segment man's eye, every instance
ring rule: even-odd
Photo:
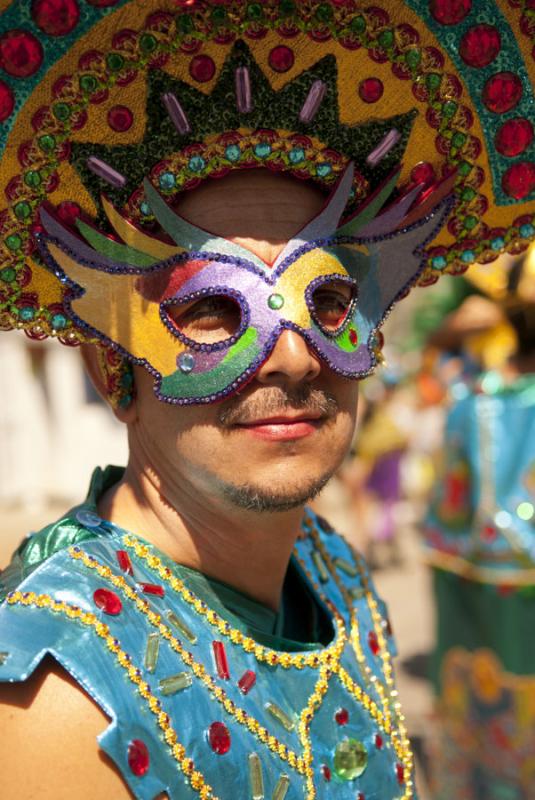
[[[226,340],[238,331],[241,321],[241,310],[238,304],[232,299],[223,295],[211,295],[186,304],[168,306],[166,310],[169,318],[175,327],[185,336],[198,343],[214,343]]]
[[[341,326],[346,318],[354,296],[354,287],[341,281],[335,281],[319,286],[314,292],[312,296],[312,302],[315,317],[322,327],[329,331],[333,332]]]

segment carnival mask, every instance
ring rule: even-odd
[[[421,249],[443,224],[448,209],[443,201],[451,188],[450,179],[411,212],[422,187],[415,187],[379,214],[394,189],[400,171],[396,171],[347,222],[339,223],[352,187],[353,167],[350,163],[322,211],[289,242],[272,266],[228,239],[217,237],[181,218],[146,180],[144,193],[157,220],[175,246],[151,236],[120,215],[106,198],[102,199],[104,210],[120,241],[108,237],[80,220],[77,225],[86,242],[71,233],[44,208],[40,218],[47,234],[40,236],[40,250],[47,265],[68,288],[64,305],[77,325],[136,363],[144,366],[155,378],[155,392],[160,399],[170,403],[195,404],[218,401],[242,387],[269,356],[282,332],[288,328],[300,334],[309,346],[334,372],[349,378],[360,378],[371,372],[376,362],[374,343],[377,331],[393,304],[417,278],[423,263]]]

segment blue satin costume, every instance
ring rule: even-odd
[[[311,511],[307,510],[291,564],[331,625],[331,642],[314,650],[277,651],[257,642],[201,600],[180,579],[177,565],[146,542],[99,518],[93,498],[23,543],[0,578],[3,602],[0,608],[0,681],[25,681],[47,653],[52,655],[99,705],[112,722],[99,739],[100,747],[114,760],[136,799],[150,800],[165,790],[171,800],[195,798],[337,798],[341,800],[390,800],[414,797],[411,756],[393,683],[391,661],[395,651],[384,606],[375,593],[365,566],[344,540]],[[229,746],[227,752],[214,752],[208,730],[213,722],[222,722]],[[144,775],[135,774],[129,756],[140,744],[146,759]],[[218,671],[212,642],[221,642],[228,664],[228,677]],[[183,673],[181,689],[167,695],[165,679]],[[237,684],[245,672],[254,683],[245,694]],[[102,487],[110,470],[95,473],[93,481]],[[147,645],[152,635],[152,659],[147,657]],[[251,776],[252,759],[256,765],[256,784]]]

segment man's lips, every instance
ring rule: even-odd
[[[282,441],[307,437],[319,428],[325,417],[319,414],[310,413],[305,415],[267,417],[243,423],[237,423],[235,427],[246,431],[261,438],[276,441]]]

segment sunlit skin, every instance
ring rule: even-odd
[[[198,568],[274,608],[278,606],[282,583],[301,519],[304,499],[336,469],[348,448],[354,428],[358,384],[335,375],[308,348],[298,333],[286,331],[251,383],[237,397],[222,404],[182,408],[158,401],[154,395],[151,377],[141,368],[135,370],[137,398],[129,408],[115,413],[128,427],[130,456],[124,480],[103,498],[99,510],[104,516],[149,540],[180,563]],[[27,682],[16,686],[0,685],[0,761],[3,765],[2,797],[47,800],[124,800],[132,796],[114,765],[99,749],[96,738],[110,722],[102,711],[59,666],[46,661]],[[289,178],[258,172],[246,172],[207,184],[186,195],[179,210],[191,221],[241,243],[271,263],[292,235],[319,210],[325,200],[318,190]],[[280,504],[296,504],[287,511],[253,511],[237,505],[231,491],[245,487]],[[321,311],[328,323],[341,314],[347,298],[336,294],[321,298]],[[84,358],[97,387],[104,395],[104,386],[92,348],[85,348]],[[231,315],[214,324],[232,325]]]

